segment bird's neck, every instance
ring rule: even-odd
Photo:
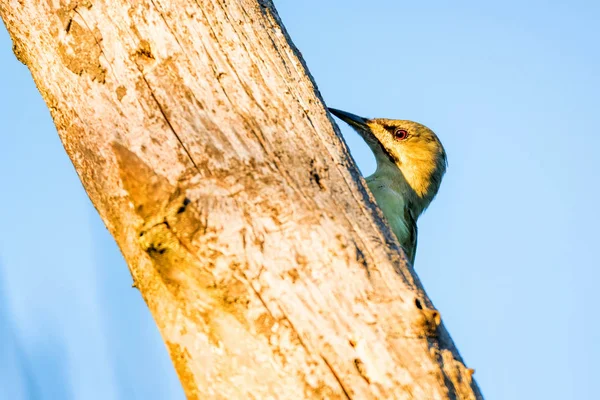
[[[377,168],[374,174],[367,178],[368,181],[376,181],[380,182],[401,195],[407,202],[415,218],[419,216],[429,204],[432,200],[428,194],[428,191],[422,186],[426,183],[420,180],[417,174],[404,173],[395,162],[390,159],[387,155],[380,152],[375,152],[377,164]]]

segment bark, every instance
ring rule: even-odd
[[[270,0],[31,1],[0,0],[0,14],[14,42],[14,54],[27,66],[49,108],[62,141],[87,192],[125,257],[135,282],[158,325],[188,398],[367,399],[481,399],[478,389],[426,295],[373,202],[297,50],[292,45]]]

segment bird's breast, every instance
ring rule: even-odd
[[[394,233],[402,245],[411,240],[411,234],[410,223],[404,219],[405,212],[404,211],[407,206],[405,198],[399,193],[395,191],[388,185],[384,182],[375,180],[367,180],[367,185],[373,194],[378,205],[382,211]]]

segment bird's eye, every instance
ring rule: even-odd
[[[406,130],[402,129],[397,129],[394,131],[394,135],[395,139],[400,140],[404,140],[408,137],[408,133]]]

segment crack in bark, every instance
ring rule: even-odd
[[[330,364],[322,354],[319,354],[320,357],[329,369],[339,384],[345,396],[348,400],[351,400],[351,397],[343,384],[341,379]]]
[[[158,100],[150,84],[146,78],[143,72],[140,71],[140,75],[146,84],[150,92],[150,94],[156,104],[164,119],[167,124],[186,154],[189,159],[197,171],[201,174],[201,172],[190,153],[183,142],[173,126],[172,125],[162,106]]]

